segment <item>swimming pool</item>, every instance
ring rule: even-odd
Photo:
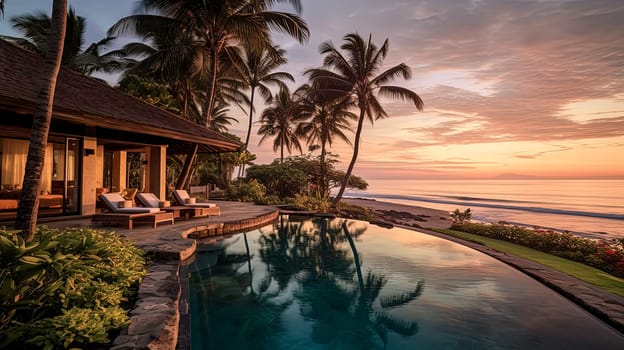
[[[281,216],[274,225],[199,247],[193,264],[189,266],[192,349],[584,349],[624,349],[624,337],[566,299],[520,272],[488,256],[453,242],[405,229],[385,229],[359,221]]]

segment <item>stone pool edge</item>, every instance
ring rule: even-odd
[[[190,349],[190,330],[188,316],[188,297],[184,297],[188,292],[188,278],[185,274],[186,268],[185,262],[194,255],[197,246],[196,239],[207,238],[215,238],[219,239],[237,233],[261,227],[276,220],[280,211],[276,210],[249,218],[195,226],[188,228],[167,239],[172,241],[183,240],[188,244],[173,245],[178,247],[178,252],[173,252],[170,245],[163,250],[156,249],[146,249],[146,253],[152,254],[155,258],[148,267],[148,274],[140,284],[134,308],[130,312],[130,323],[114,340],[110,350],[129,350],[140,349],[161,350]]]
[[[403,225],[394,225],[398,227],[427,234],[455,242],[479,251],[513,267],[545,285],[574,303],[607,324],[620,333],[624,334],[624,298],[594,286],[578,279],[535,262],[519,257],[500,252],[492,248],[445,234],[421,228],[416,228]]]

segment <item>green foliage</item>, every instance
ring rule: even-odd
[[[461,223],[453,223],[451,229],[487,237],[511,242],[564,258],[580,262],[620,277],[624,277],[624,243],[620,240],[596,240],[580,237],[567,233],[560,233],[552,231],[539,229],[533,230],[516,226],[499,224]]]
[[[292,205],[295,209],[300,210],[320,212],[324,213],[329,211],[331,206],[331,202],[327,198],[323,198],[317,195],[316,196],[296,194],[294,199]]]
[[[82,308],[74,307],[68,310],[64,310],[62,314],[54,317],[47,318],[37,321],[30,325],[28,331],[29,337],[25,342],[45,349],[53,349],[61,346],[66,348],[73,344],[88,344],[97,343],[104,344],[109,343],[108,334],[109,330],[122,328],[127,324],[128,318],[124,310],[117,306],[113,307],[101,309]]]
[[[253,180],[263,185],[266,189],[267,194],[276,196],[280,198],[284,198],[293,197],[297,194],[301,194],[307,192],[308,182],[308,178],[305,172],[297,168],[289,166],[288,162],[282,164],[275,162],[268,165],[255,165],[248,168],[246,175],[247,179]]]
[[[178,103],[170,91],[167,85],[156,82],[148,78],[139,76],[134,74],[130,74],[120,81],[117,87],[118,89],[127,93],[148,103],[164,109],[174,113],[179,113],[180,109]]]
[[[320,162],[318,157],[313,157],[309,155],[285,158],[283,163],[276,161],[268,165],[254,165],[249,167],[247,171],[247,179],[253,179],[263,184],[266,188],[267,194],[277,196],[283,200],[290,198],[294,198],[298,195],[320,197],[327,199],[329,193],[319,193],[320,184],[322,180],[320,168]],[[329,161],[326,163],[327,169],[327,177],[325,180],[328,184],[323,188],[331,189],[339,186],[344,176],[344,172],[334,169],[334,161]],[[364,190],[368,187],[368,184],[358,176],[352,175],[349,180],[348,187]]]
[[[0,230],[0,340],[0,347],[9,346],[16,348],[26,340],[30,343],[45,348],[66,347],[70,344],[83,344],[91,342],[108,343],[108,332],[123,326],[127,320],[125,312],[119,308],[120,304],[135,292],[138,282],[146,274],[145,261],[140,251],[129,242],[110,232],[79,228],[61,229],[39,227],[33,241],[27,243],[14,233]]]
[[[471,218],[472,213],[470,208],[468,208],[463,212],[459,209],[455,209],[450,215],[454,223],[461,224],[465,222],[469,222]]]
[[[260,183],[256,181],[247,181],[243,179],[237,179],[239,180],[232,181],[226,190],[226,198],[229,200],[246,202],[263,203],[266,194],[266,190],[265,186]]]

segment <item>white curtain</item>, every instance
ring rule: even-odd
[[[21,188],[26,164],[29,141],[25,140],[7,139],[2,139],[2,187],[12,188],[19,187]],[[51,144],[46,145],[46,153],[44,161],[44,165],[42,171],[42,177],[40,187],[41,191],[51,191],[51,184],[53,168],[53,148]]]
[[[17,186],[21,187],[23,179],[27,156],[29,141],[25,140],[3,139],[2,142],[2,182],[3,188],[6,186],[13,188]]]
[[[67,156],[67,180],[70,181],[74,181],[75,179],[75,168],[76,158],[75,153],[77,153],[73,150],[69,150]]]
[[[53,154],[54,152],[52,144],[47,144],[46,148],[46,152],[42,171],[42,175],[40,185],[40,191],[48,193],[52,192],[51,191],[51,187],[53,171]]]

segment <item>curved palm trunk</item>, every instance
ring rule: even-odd
[[[328,197],[328,188],[327,179],[326,181],[327,176],[326,174],[327,170],[325,162],[326,154],[326,138],[324,138],[321,142],[320,168],[321,173],[320,184],[319,192],[322,197],[322,198],[326,198],[327,195]]]
[[[355,136],[353,155],[350,163],[343,179],[340,189],[338,193],[332,202],[332,206],[336,206],[339,201],[340,201],[348,183],[348,181],[351,175],[358,156],[360,143],[360,139],[363,126],[364,119],[365,113],[365,109],[360,106],[360,114],[357,128]]]
[[[361,293],[364,294],[366,290],[364,285],[364,281],[361,269],[360,261],[358,253],[354,242],[348,230],[346,222],[343,222],[342,227],[344,234],[347,239],[353,254],[354,258],[354,262],[358,279],[358,283],[360,288]]]
[[[206,100],[204,104],[203,115],[204,119],[205,127],[210,127],[210,123],[214,107],[214,103],[216,98],[216,91],[218,76],[218,65],[216,49],[212,48],[210,50],[210,58],[212,66],[209,74]]]
[[[280,153],[280,164],[283,164],[284,154],[284,141],[285,143],[284,131],[282,130],[281,138]]]
[[[253,121],[252,122],[253,114],[253,110],[255,91],[255,86],[251,86],[250,100],[250,104],[249,119],[248,128],[245,141],[243,150],[246,151],[248,147]],[[242,177],[243,175],[246,164],[243,161],[239,167],[238,177]]]
[[[252,270],[250,253],[249,246],[246,235],[246,233],[243,233],[245,246],[246,250],[247,259],[249,275],[250,275],[250,283],[249,285],[251,294],[255,296],[256,295],[253,289],[253,277]]]
[[[39,185],[41,177],[52,115],[54,96],[57,78],[60,68],[63,51],[67,17],[67,0],[53,0],[51,32],[48,37],[48,49],[43,67],[40,87],[37,97],[37,105],[34,116],[26,165],[19,205],[16,217],[15,227],[20,230],[20,235],[26,241],[31,241],[35,233],[37,218]]]
[[[183,189],[187,188],[190,182],[190,179],[192,172],[191,170],[197,156],[199,145],[195,144],[192,150],[188,153],[181,171],[177,182],[175,188],[178,189]]]
[[[244,146],[244,150],[247,150],[248,144],[249,143],[252,126],[253,108],[255,91],[255,87],[251,86],[250,102],[250,106],[249,119],[248,128],[247,132]]]
[[[216,95],[217,75],[218,64],[216,50],[212,48],[210,50],[210,56],[212,67],[209,76],[209,82],[207,88],[207,98],[204,104],[203,109],[204,127],[209,128],[214,107],[214,103]],[[198,145],[195,145],[194,150],[187,155],[187,160],[184,165],[177,183],[175,188],[186,188],[190,182],[191,169],[197,156]]]

